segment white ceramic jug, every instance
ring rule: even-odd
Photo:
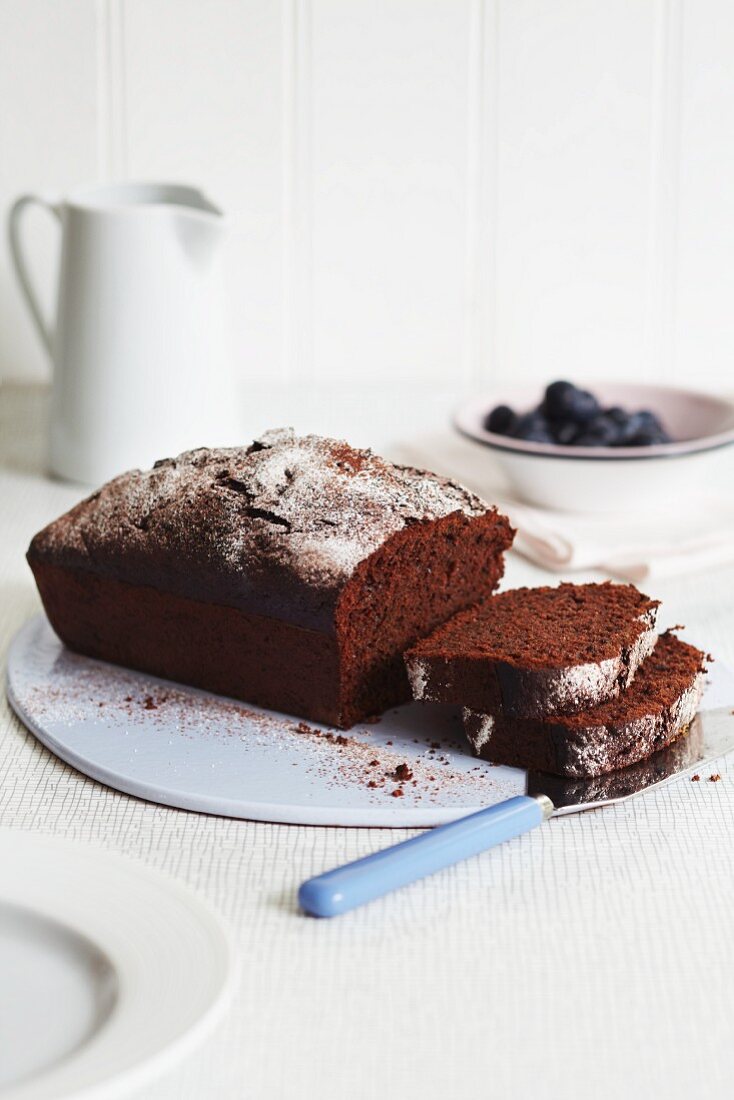
[[[149,465],[155,460],[197,446],[237,443],[239,422],[226,329],[221,257],[224,223],[221,212],[196,189],[182,185],[128,183],[80,189],[63,200],[31,195],[19,197],[10,212],[9,237],[16,273],[38,332],[52,359],[54,367],[50,438],[50,468],[57,476],[94,485],[132,467]],[[60,220],[62,237],[56,325],[48,325],[42,316],[21,249],[19,231],[23,211],[32,203],[42,204]]]

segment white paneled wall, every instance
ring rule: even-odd
[[[18,193],[28,190],[61,192],[79,182],[95,177],[103,168],[98,109],[98,31],[93,0],[66,3],[55,0],[30,0],[26,4],[0,0],[0,205],[4,222],[10,203]],[[11,275],[4,232],[0,249],[0,377],[45,377],[48,367]],[[49,311],[53,299],[59,231],[47,213],[34,210],[28,214],[34,262],[32,266]]]
[[[614,376],[620,370],[634,374],[654,367],[645,355],[648,231],[650,217],[651,131],[655,5],[637,0],[590,3],[586,0],[546,3],[541,0],[509,0],[501,5],[499,24],[498,213],[497,262],[496,357],[505,370],[522,374]]]
[[[466,271],[466,212],[468,148],[468,68],[470,4],[455,0],[313,0],[311,22],[311,224],[313,369],[335,378],[347,370],[359,376],[436,378],[460,371]]]
[[[233,216],[231,305],[242,377],[260,385],[366,387],[386,382],[470,388],[496,376],[659,377],[732,388],[729,363],[734,356],[734,5],[725,0],[281,0],[0,0],[0,201],[5,209],[16,194],[27,189],[60,191],[95,178],[169,178],[199,183]],[[0,370],[5,378],[44,378],[48,369],[23,310],[4,248],[0,260]],[[55,229],[39,212],[31,228],[35,264],[49,302],[54,279]]]

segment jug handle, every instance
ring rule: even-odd
[[[52,357],[53,330],[44,318],[30,276],[24,253],[21,246],[20,231],[21,214],[29,205],[36,204],[51,212],[61,222],[61,212],[57,200],[39,195],[27,194],[19,197],[11,207],[8,218],[8,236],[10,251],[17,280],[40,338],[50,357]]]

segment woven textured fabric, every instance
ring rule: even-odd
[[[229,922],[240,954],[241,984],[227,1015],[196,1053],[134,1095],[138,1100],[291,1100],[398,1097],[419,1100],[538,1096],[564,1098],[730,1096],[734,1069],[730,1006],[734,974],[734,760],[705,769],[698,783],[685,780],[615,808],[564,818],[333,922],[318,922],[296,914],[295,889],[303,878],[409,835],[402,830],[335,829],[264,825],[186,813],[137,801],[82,778],[42,748],[0,700],[0,827],[38,830],[120,852],[178,877],[207,897]],[[32,534],[82,495],[79,490],[44,480],[32,471],[37,464],[40,404],[32,393],[7,389],[0,396],[0,504],[4,521],[0,541],[0,646],[4,655],[13,632],[40,606],[23,554]],[[734,664],[734,568],[655,583],[663,625],[684,622],[693,641]],[[549,583],[546,574],[510,554],[505,585]]]

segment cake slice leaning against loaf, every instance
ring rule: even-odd
[[[117,477],[33,538],[27,555],[51,624],[66,645],[81,653],[285,712],[344,727],[411,698],[402,656],[403,650],[457,611],[492,593],[503,573],[503,554],[514,537],[508,519],[456,483],[430,473],[391,464],[365,450],[316,436],[299,437],[285,429],[266,433],[249,447],[193,451]]]
[[[574,713],[614,697],[632,681],[638,666],[653,649],[657,638],[655,626],[658,604],[632,586],[607,582],[599,584],[562,584],[556,587],[521,588],[505,591],[457,614],[406,652],[406,665],[414,699],[460,705],[479,711],[525,717],[543,717],[553,714]]]
[[[641,761],[666,746],[687,730],[697,711],[703,690],[706,656],[671,633],[665,633],[638,671],[632,684],[617,698],[581,713],[553,717],[546,720],[511,718],[500,713],[485,714],[463,709],[465,732],[476,754],[494,763],[511,765],[571,777],[592,777],[602,775]]]

